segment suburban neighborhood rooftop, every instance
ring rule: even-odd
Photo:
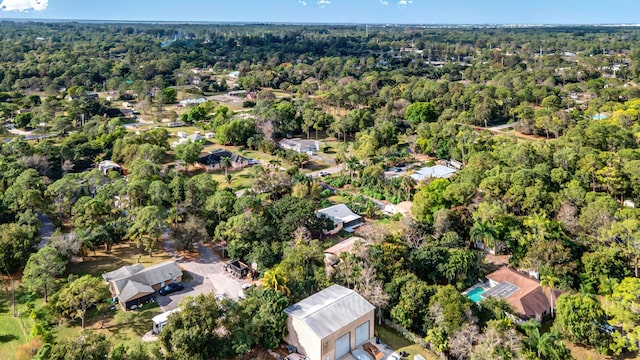
[[[360,295],[354,291],[339,285],[333,285],[285,309],[285,313],[301,320],[321,339],[359,318],[375,308]]]

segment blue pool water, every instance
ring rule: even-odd
[[[480,287],[479,287],[470,291],[466,294],[469,299],[475,303],[477,303],[483,299],[481,296],[485,291],[486,290]]]

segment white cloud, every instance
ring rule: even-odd
[[[37,11],[41,11],[46,9],[48,5],[48,0],[0,0],[0,10],[5,11],[30,11],[32,10]]]
[[[401,7],[405,7],[412,4],[413,2],[413,0],[399,0],[397,3],[397,5]]]
[[[317,3],[319,5],[322,7],[326,6],[324,5],[329,5],[331,4],[331,0],[318,0]]]
[[[390,4],[389,3],[387,0],[380,0],[380,2],[381,4],[386,6]]]
[[[307,6],[307,2],[304,0],[298,0],[299,4],[304,5],[302,6]]]

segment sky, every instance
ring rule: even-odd
[[[208,22],[324,23],[416,24],[640,24],[640,0],[179,0],[0,0],[0,19],[47,19],[153,21]]]

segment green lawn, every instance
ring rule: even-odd
[[[28,341],[30,333],[35,321],[30,317],[31,312],[30,308],[25,304],[30,301],[30,297],[24,297],[18,286],[16,289],[16,306],[19,316],[18,318],[13,317],[13,312],[10,299],[10,292],[4,292],[0,297],[0,359],[14,359],[17,351],[19,347]],[[41,307],[43,303],[42,299],[38,299],[32,304],[37,308]]]
[[[252,178],[250,174],[250,168],[246,168],[238,171],[228,171],[232,175],[232,179],[230,185],[228,183],[223,170],[212,172],[212,176],[214,180],[218,182],[220,188],[226,188],[230,186],[232,190],[236,191],[238,190],[250,188],[251,184]]]
[[[87,323],[86,328],[92,331],[103,333],[110,337],[113,344],[115,345],[123,343],[127,345],[134,345],[139,343],[142,336],[152,328],[152,323],[151,319],[162,312],[161,308],[155,303],[143,305],[143,310],[131,311],[123,311],[120,307],[112,311],[107,308],[103,311],[95,315]],[[71,322],[55,329],[54,333],[57,338],[64,338],[78,336],[82,331],[81,327],[75,322]]]
[[[407,352],[410,355],[405,359],[413,360],[415,354],[419,354],[428,360],[437,360],[438,358],[432,353],[418,344],[413,344],[396,331],[384,325],[375,325],[376,332],[381,341],[393,348],[398,352],[403,351]]]
[[[27,341],[28,335],[31,325],[25,322],[31,322],[31,319],[27,318],[13,318],[9,303],[9,307],[5,309],[6,300],[3,299],[3,310],[0,314],[0,359],[14,359],[18,348]]]

